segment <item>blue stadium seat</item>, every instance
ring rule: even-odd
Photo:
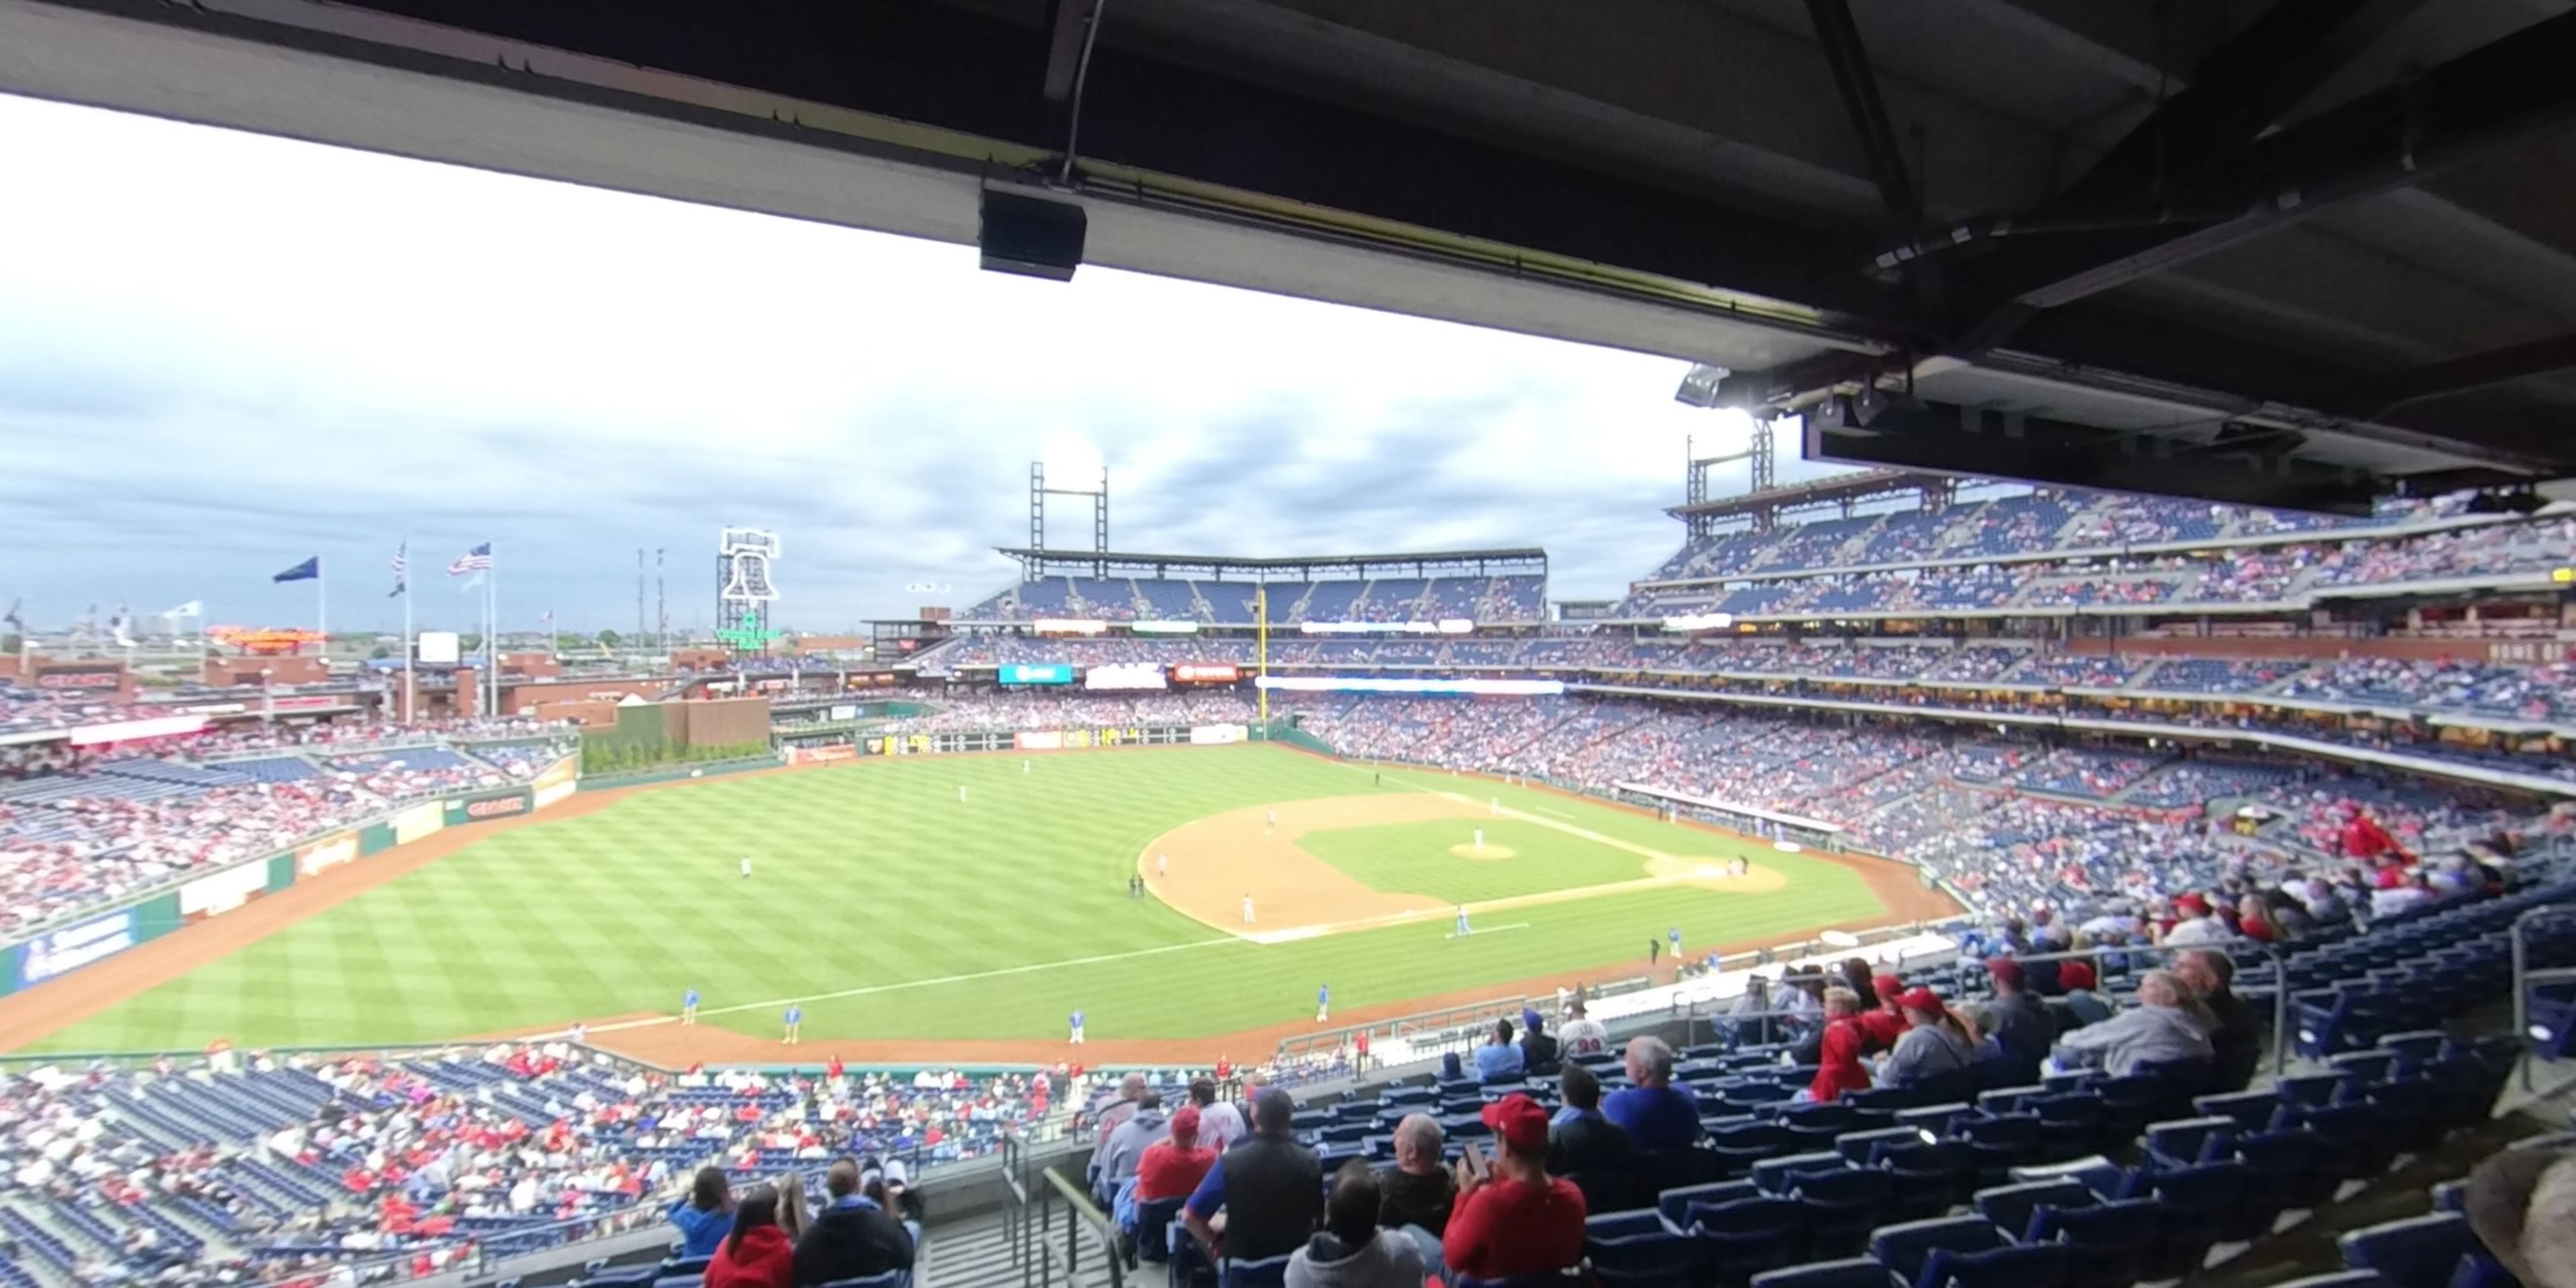
[[[1690,1235],[1697,1245],[1707,1273],[1724,1288],[1740,1288],[1756,1273],[1785,1266],[1795,1261],[1802,1234],[1803,1211],[1797,1203],[1783,1198],[1752,1198],[1710,1205],[1693,1205]]]
[[[2064,1244],[2023,1244],[1968,1251],[1937,1249],[1930,1255],[1917,1281],[1917,1288],[2066,1288],[2075,1265],[2076,1250]]]
[[[2009,1243],[1993,1223],[1979,1216],[1916,1221],[1882,1227],[1871,1234],[1869,1256],[1889,1268],[1899,1282],[1917,1288],[1937,1288],[1946,1278],[1933,1279],[1931,1263],[1936,1253],[1973,1253],[2006,1247]]]
[[[1887,1268],[1869,1257],[1811,1263],[1758,1274],[1751,1279],[1750,1288],[1896,1288],[1896,1282]]]
[[[1851,1257],[1867,1245],[1868,1233],[1897,1215],[1892,1176],[1883,1171],[1855,1169],[1828,1170],[1819,1169],[1795,1174],[1790,1196],[1800,1207],[1806,1236],[1805,1255],[1815,1258]]]
[[[2092,1206],[2098,1202],[2098,1196],[2087,1186],[2071,1178],[2060,1178],[1981,1189],[1972,1197],[1974,1210],[2009,1236],[2019,1239],[2031,1228],[2035,1214],[2043,1206],[2070,1208]]]
[[[1669,1230],[1686,1231],[1692,1222],[1688,1214],[1693,1205],[1708,1205],[1758,1196],[1755,1187],[1750,1180],[1733,1180],[1664,1190],[1658,1196],[1657,1211]]]
[[[1220,1267],[1220,1282],[1227,1288],[1284,1288],[1286,1270],[1293,1254],[1283,1254],[1258,1260],[1224,1259]]]
[[[2449,1213],[2438,1213],[2389,1222],[2345,1233],[2337,1241],[2347,1266],[2376,1272],[2393,1288],[2446,1288],[2463,1257],[2479,1253],[2480,1247],[2465,1218]]]
[[[2025,1232],[2026,1241],[2062,1243],[2076,1250],[2069,1281],[2072,1288],[2123,1288],[2141,1278],[2150,1252],[2160,1243],[2162,1207],[2154,1201],[2133,1199],[2065,1206],[2040,1204]]]
[[[1596,1278],[1606,1288],[1689,1288],[1702,1267],[1702,1247],[1693,1237],[1657,1230],[1611,1238],[1587,1237],[1586,1251]]]

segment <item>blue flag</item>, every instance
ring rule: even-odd
[[[317,555],[272,576],[272,582],[279,583],[315,579],[320,577],[319,555]]]

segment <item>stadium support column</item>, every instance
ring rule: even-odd
[[[1267,645],[1269,629],[1267,606],[1266,585],[1256,586],[1255,604],[1256,614],[1256,688],[1259,722],[1264,731],[1264,738],[1268,737],[1269,715],[1268,688],[1261,683],[1267,676]]]

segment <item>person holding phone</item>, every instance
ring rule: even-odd
[[[1588,1208],[1581,1192],[1569,1181],[1548,1175],[1549,1114],[1527,1094],[1515,1093],[1484,1107],[1482,1118],[1501,1145],[1501,1155],[1488,1159],[1479,1142],[1470,1141],[1457,1167],[1458,1200],[1442,1240],[1444,1262],[1453,1273],[1486,1280],[1559,1271],[1581,1262]]]

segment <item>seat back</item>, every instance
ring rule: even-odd
[[[1942,1249],[1933,1252],[1915,1281],[1916,1288],[2064,1288],[2074,1264],[2075,1250],[2062,1244],[2025,1244],[2003,1246],[1970,1252]]]
[[[1996,1187],[1975,1191],[1972,1205],[1979,1214],[2009,1235],[2018,1237],[2031,1228],[2034,1212],[2044,1206],[2068,1209],[2091,1206],[2098,1200],[2089,1188],[2071,1177]]]
[[[2479,1251],[2480,1247],[2466,1219],[2447,1212],[2393,1221],[2348,1232],[2337,1240],[2347,1266],[2375,1271],[2393,1288],[2446,1288],[2462,1257]]]
[[[1229,1258],[1223,1261],[1220,1268],[1220,1282],[1231,1288],[1284,1288],[1286,1270],[1292,1257],[1292,1253],[1251,1261]]]
[[[1750,1180],[1731,1180],[1665,1190],[1657,1197],[1657,1211],[1669,1228],[1686,1231],[1690,1225],[1685,1215],[1692,1204],[1712,1205],[1757,1196],[1756,1188]]]
[[[1751,1280],[1749,1288],[1892,1288],[1894,1281],[1888,1269],[1873,1258],[1861,1258],[1814,1263],[1756,1274]]]
[[[1881,1227],[1872,1233],[1869,1243],[1869,1256],[1889,1268],[1900,1281],[1915,1284],[1929,1259],[1935,1251],[1973,1252],[2003,1246],[2004,1238],[1993,1222],[1981,1217],[1928,1219]]]

